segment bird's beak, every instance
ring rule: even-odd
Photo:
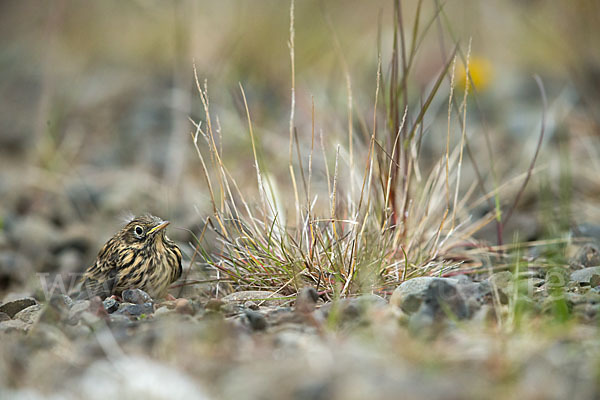
[[[169,221],[165,221],[151,229],[148,233],[148,234],[152,234],[162,230],[163,229],[167,227],[170,223]]]

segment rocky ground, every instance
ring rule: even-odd
[[[0,385],[3,398],[26,399],[100,399],[135,396],[146,398],[313,399],[412,398],[596,398],[600,393],[600,341],[598,331],[600,312],[600,269],[598,246],[590,243],[579,246],[569,265],[554,268],[524,267],[519,271],[483,271],[446,278],[430,277],[413,278],[401,284],[388,299],[372,294],[327,303],[314,288],[304,288],[297,297],[289,298],[267,291],[247,291],[215,296],[213,282],[188,287],[176,300],[153,299],[140,290],[126,290],[119,299],[74,300],[65,293],[34,290],[27,296],[7,291],[0,306]],[[16,270],[10,276],[10,253],[2,252],[3,282],[20,278]]]
[[[464,239],[486,251],[489,243],[533,242],[516,251],[509,245],[489,250],[475,265],[459,264],[467,258],[452,253],[452,276],[410,278],[396,287],[332,301],[332,294],[307,286],[296,296],[266,291],[243,291],[194,258],[195,244],[213,210],[202,165],[216,154],[198,133],[196,123],[206,130],[210,121],[199,89],[209,98],[216,143],[228,173],[238,181],[230,189],[258,202],[255,166],[272,184],[284,181],[282,203],[293,209],[288,131],[293,128],[299,164],[293,186],[318,195],[329,216],[331,186],[339,188],[338,202],[351,201],[353,179],[362,176],[372,133],[385,145],[393,87],[391,56],[398,53],[394,1],[372,2],[295,2],[294,15],[288,2],[94,2],[58,2],[45,7],[29,2],[0,2],[0,55],[3,77],[0,88],[0,399],[387,399],[463,399],[467,398],[600,399],[600,236],[598,126],[598,9],[592,2],[555,2],[543,8],[535,2],[464,2],[436,10],[448,2],[402,2],[406,39],[416,57],[402,89],[408,125],[420,131],[414,173],[424,185],[447,145],[457,146],[468,138],[458,203],[471,204],[464,217],[496,219],[502,210],[502,225],[475,223]],[[121,298],[78,300],[68,294],[127,212],[153,214],[172,222],[167,233],[184,251],[184,278],[195,283],[171,288],[175,300],[153,299],[139,290],[125,291]],[[444,82],[434,99],[427,96],[456,41],[460,44],[456,82],[460,82],[461,59],[471,58],[470,71],[476,90],[450,115],[448,96],[461,104],[463,81],[452,90]],[[212,256],[220,252],[218,237],[208,229],[203,242]],[[215,192],[223,171],[209,169]],[[547,93],[545,101],[531,75],[539,75]],[[481,173],[486,181],[481,193],[471,185]],[[527,189],[520,193],[521,178],[532,171]],[[189,134],[195,132],[201,143],[198,154]],[[533,165],[541,122],[540,154]],[[426,103],[428,116],[418,111]]]

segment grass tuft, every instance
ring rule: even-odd
[[[452,275],[459,269],[467,270],[478,263],[471,250],[501,252],[475,243],[472,235],[494,220],[499,226],[498,248],[502,248],[502,224],[491,198],[497,196],[500,186],[490,193],[485,192],[480,171],[474,171],[477,179],[468,183],[462,180],[464,151],[471,156],[467,123],[467,109],[470,80],[466,79],[461,105],[456,109],[454,94],[456,57],[460,53],[469,76],[470,42],[465,58],[457,42],[424,94],[412,94],[410,82],[420,45],[437,18],[443,26],[441,4],[425,25],[419,23],[423,12],[419,1],[412,27],[412,40],[405,37],[400,3],[395,2],[392,47],[388,62],[378,53],[370,135],[365,142],[353,135],[353,121],[364,121],[352,99],[352,79],[332,23],[328,20],[334,45],[342,64],[347,86],[347,109],[348,131],[339,136],[348,138],[346,144],[334,143],[333,133],[327,135],[321,130],[315,144],[316,102],[312,97],[310,132],[300,132],[296,124],[296,102],[294,4],[292,0],[290,7],[289,45],[291,69],[291,98],[289,124],[289,183],[280,183],[261,156],[260,143],[253,127],[248,99],[241,83],[240,90],[245,110],[257,183],[258,199],[243,192],[225,164],[213,129],[206,82],[200,85],[195,68],[196,85],[204,108],[204,120],[194,122],[193,142],[201,162],[212,204],[213,214],[206,224],[218,237],[218,252],[211,254],[205,249],[199,251],[200,258],[217,272],[219,279],[233,282],[238,290],[272,290],[283,296],[293,295],[304,286],[310,285],[329,298],[366,293],[387,294],[404,280],[423,275]],[[447,129],[438,133],[428,128],[425,123],[437,116],[438,104],[444,104],[448,100]],[[422,158],[424,139],[446,144],[438,158]],[[533,170],[539,147],[507,218],[511,214]],[[487,201],[491,206],[488,212],[475,218],[473,208]],[[316,157],[315,145],[321,147],[322,161]],[[303,145],[301,138],[310,138],[309,144]]]

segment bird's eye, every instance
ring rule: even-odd
[[[144,231],[142,227],[138,225],[139,226],[135,226],[134,231],[137,236],[142,236],[144,232]]]

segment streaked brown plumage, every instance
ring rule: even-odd
[[[164,297],[169,286],[181,276],[182,270],[181,262],[182,258],[181,252],[177,245],[166,236],[164,228],[170,223],[152,215],[147,215],[135,218],[109,240],[100,251],[94,264],[84,273],[79,298],[90,298],[98,295],[103,299],[113,294],[120,295],[123,290],[137,288],[145,291],[153,298]]]

